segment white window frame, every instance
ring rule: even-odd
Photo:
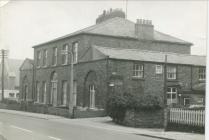
[[[175,66],[167,66],[167,79],[171,80],[175,80],[177,76],[177,67]]]
[[[206,76],[206,69],[202,67],[200,67],[198,71],[199,73],[198,74],[199,80],[205,80]]]
[[[55,66],[57,65],[58,54],[58,50],[57,47],[54,47],[53,50],[53,56],[52,61],[52,65]]]
[[[73,48],[72,46],[73,54],[73,62],[76,63],[78,62],[78,42],[76,41],[77,42],[73,42]]]
[[[177,103],[177,102],[173,102],[173,100],[176,100],[177,101],[177,94],[178,92],[176,87],[168,87],[167,89],[166,97],[167,95],[167,100],[170,99],[171,101],[171,105],[173,103]],[[168,98],[168,95],[170,95],[170,98]],[[175,95],[175,98],[173,98],[173,95]],[[168,90],[169,88],[170,90],[169,92]],[[174,89],[175,89],[175,90],[174,91]],[[168,105],[168,102],[167,103]]]
[[[137,78],[143,78],[144,76],[144,65],[142,64],[134,64],[133,67],[133,73],[132,77]]]
[[[68,50],[69,46],[70,45],[66,44],[62,46],[62,65],[67,65],[68,61]],[[63,61],[63,57],[65,57],[64,62]]]
[[[47,49],[44,49],[43,52],[43,66],[46,67],[47,65],[47,61],[48,53]]]
[[[162,74],[163,73],[163,69],[162,65],[158,65],[160,64],[156,65],[156,74]]]

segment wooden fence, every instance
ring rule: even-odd
[[[205,110],[192,110],[176,108],[171,108],[170,111],[169,117],[169,121],[170,123],[183,124],[187,125],[196,126],[204,127],[205,125]]]

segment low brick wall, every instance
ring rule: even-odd
[[[40,104],[27,103],[19,103],[15,102],[17,103],[11,103],[7,104],[3,103],[0,103],[0,109],[4,109],[15,110],[23,111],[36,113],[49,114],[54,115],[61,116],[69,118],[82,118],[97,117],[101,117],[106,116],[106,114],[105,110],[99,110],[84,108],[78,108],[74,110],[74,115],[69,113],[69,109],[67,108],[57,107],[53,107],[48,105]]]
[[[48,107],[48,114],[56,115],[66,117],[71,117],[71,114],[69,114],[69,110],[66,108],[58,108],[52,107]]]
[[[86,108],[87,109],[84,108],[80,109],[82,108],[78,108],[74,110],[74,118],[83,118],[98,117],[102,117],[106,116],[106,114],[105,110],[90,109]]]
[[[163,120],[164,116],[163,118],[164,113],[163,109],[159,109],[161,110],[144,110],[138,111],[130,110],[126,111],[125,117],[123,123],[124,125],[129,126],[136,127],[153,128],[162,128],[163,126]]]

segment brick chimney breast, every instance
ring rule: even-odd
[[[153,27],[152,22],[151,20],[137,19],[135,25],[135,35],[139,38],[137,39],[149,40],[153,40],[154,36],[154,25]]]
[[[125,13],[121,10],[123,9],[113,9],[111,7],[109,11],[104,10],[103,13],[104,14],[99,15],[97,19],[96,20],[96,24],[100,23],[109,19],[117,17],[124,18],[125,18]]]

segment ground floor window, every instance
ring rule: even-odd
[[[52,81],[51,84],[51,95],[50,102],[53,106],[57,106],[57,81]]]
[[[43,85],[43,95],[42,93],[43,102],[46,103],[47,96],[46,87],[47,89],[46,82],[44,80]]]
[[[190,105],[190,98],[184,98],[184,106],[186,106]]]
[[[38,82],[36,82],[36,102],[40,102],[40,83]]]
[[[61,101],[61,105],[65,105],[66,107],[67,103],[67,81],[62,81],[62,88]]]
[[[198,98],[197,101],[198,104],[200,104],[204,105],[204,98]]]
[[[175,87],[168,87],[167,90],[167,105],[174,104],[178,103],[177,102],[177,88]]]
[[[90,108],[95,108],[95,86],[94,85],[90,85],[89,87],[90,97]]]

